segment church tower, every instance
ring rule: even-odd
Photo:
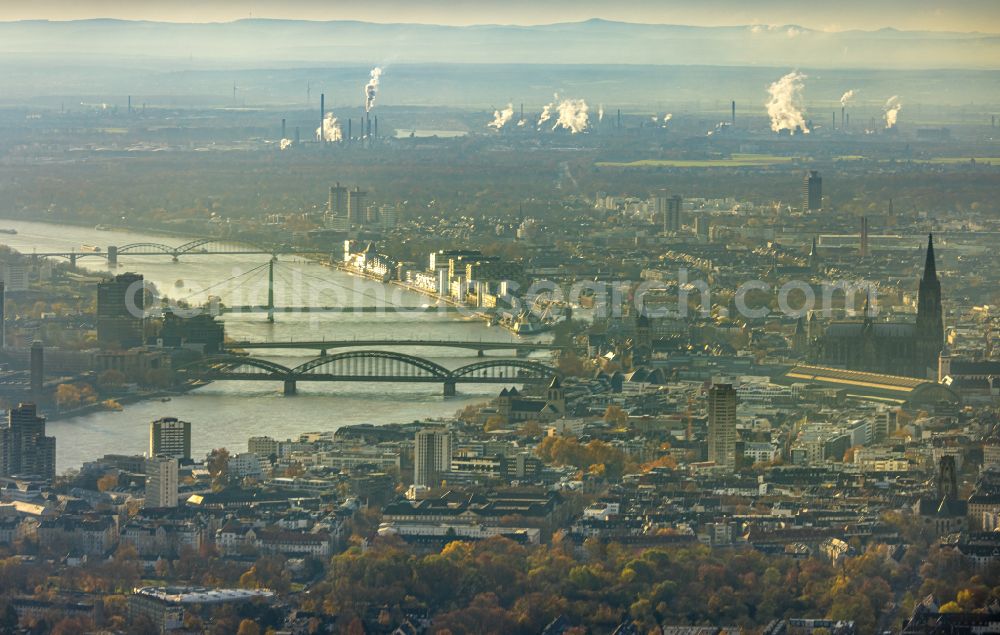
[[[924,271],[919,284],[917,317],[916,322],[918,359],[921,370],[928,368],[935,368],[944,340],[943,314],[940,283],[936,271],[936,265],[932,234],[929,234]]]

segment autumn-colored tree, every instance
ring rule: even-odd
[[[115,369],[108,369],[98,374],[97,383],[100,388],[105,391],[118,389],[127,382],[127,378],[124,373]]]
[[[97,485],[98,491],[103,492],[113,489],[118,486],[118,474],[114,472],[109,472],[101,476],[97,481]]]
[[[624,426],[628,421],[628,415],[621,407],[614,405],[609,405],[606,409],[603,418],[605,422],[617,426]]]

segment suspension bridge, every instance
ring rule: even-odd
[[[457,384],[543,384],[562,374],[550,365],[534,361],[515,359],[502,359],[481,361],[450,369],[428,359],[392,351],[374,350],[360,350],[321,356],[292,368],[261,358],[227,354],[210,356],[175,369],[176,378],[183,382],[212,381],[261,381],[282,382],[284,395],[296,395],[298,381],[347,382],[436,383],[443,385],[444,396],[455,396]]]

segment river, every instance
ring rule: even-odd
[[[217,382],[165,402],[148,401],[126,406],[123,412],[102,412],[48,423],[47,432],[57,438],[57,470],[61,472],[107,453],[134,454],[148,452],[149,422],[168,415],[192,422],[192,453],[197,459],[214,448],[225,447],[232,452],[245,451],[249,436],[266,435],[281,439],[294,438],[306,431],[329,431],[354,423],[393,423],[451,416],[468,404],[481,402],[498,393],[500,386],[460,385],[459,396],[444,398],[438,384],[384,384],[300,382],[297,396],[285,397],[278,382]],[[273,325],[261,314],[225,315],[226,336],[236,339],[261,340],[378,338],[513,341],[517,338],[503,329],[487,327],[483,322],[456,314],[388,312],[382,313],[277,313]],[[172,263],[171,257],[120,256],[118,272],[139,272],[165,295],[201,303],[211,293],[230,305],[264,304],[267,286],[267,255],[190,255]],[[423,306],[429,299],[415,293],[369,281],[292,257],[282,257],[275,267],[276,306],[299,306],[318,303],[325,306],[381,305],[380,294],[386,295],[388,306]],[[26,254],[76,250],[85,244],[98,246],[157,243],[175,246],[188,241],[184,238],[129,231],[100,231],[92,228],[0,219],[0,227],[16,229],[17,235],[0,235],[0,242]],[[394,350],[429,358],[451,368],[475,361],[469,351],[418,347]],[[256,355],[293,367],[317,355],[316,351],[283,350],[255,351]],[[80,268],[108,271],[106,260],[87,256],[77,261]]]

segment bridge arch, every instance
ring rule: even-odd
[[[120,246],[116,249],[119,255],[125,254],[136,251],[143,251],[147,250],[158,251],[163,253],[172,255],[176,252],[175,248],[160,243],[142,242],[140,243],[132,243]]]
[[[308,375],[322,375],[338,377],[383,377],[387,376],[437,378],[443,380],[450,378],[451,371],[437,363],[423,358],[396,352],[372,350],[358,350],[323,356],[312,360],[292,369],[290,373],[297,376]]]
[[[178,246],[172,250],[179,254],[191,253],[208,245],[214,245],[239,251],[255,250],[264,253],[271,253],[272,250],[255,243],[242,240],[233,240],[217,238],[202,238],[193,240]],[[219,251],[224,253],[225,249],[219,249]]]
[[[183,374],[196,374],[207,377],[222,376],[264,375],[280,379],[285,379],[292,373],[291,369],[281,364],[263,359],[248,356],[234,355],[213,355],[176,368],[176,372]]]
[[[513,382],[526,380],[531,381],[542,381],[549,380],[554,376],[561,376],[561,372],[550,366],[537,362],[524,360],[498,359],[477,362],[460,367],[451,371],[452,378],[470,381],[477,378],[494,379],[508,379]]]

